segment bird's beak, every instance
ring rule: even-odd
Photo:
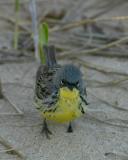
[[[72,91],[74,87],[73,85],[69,85],[68,88]]]

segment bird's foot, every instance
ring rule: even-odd
[[[46,135],[45,136],[48,138],[46,139],[50,139],[50,135],[52,135],[52,133],[49,129],[45,120],[44,121],[43,128],[42,129],[42,133]]]
[[[73,129],[70,121],[67,131],[68,133],[72,133],[73,131]]]

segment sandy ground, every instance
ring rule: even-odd
[[[35,75],[38,65],[34,62],[28,62],[30,63],[10,64],[4,64],[0,66],[0,73],[1,79],[3,83],[3,89],[4,93],[12,103],[14,103],[19,109],[23,111],[23,116],[18,116],[2,115],[2,113],[16,113],[12,106],[0,99],[0,134],[4,139],[9,141],[15,149],[19,151],[25,156],[27,160],[96,160],[128,160],[128,105],[128,97],[127,90],[125,90],[120,87],[102,87],[100,88],[92,87],[88,85],[87,89],[88,93],[88,100],[90,104],[87,109],[87,114],[74,122],[74,133],[66,133],[67,124],[62,125],[58,124],[49,123],[49,126],[53,133],[50,140],[46,139],[46,137],[41,134],[42,124],[42,119],[39,114],[36,110],[33,104],[33,92]],[[90,60],[94,63],[110,67],[110,62],[112,68],[119,71],[126,72],[126,66],[128,69],[128,62],[120,60],[114,59],[113,60],[100,58],[91,59],[90,57],[86,57],[86,60]],[[92,70],[86,70],[86,76],[91,80],[95,79],[107,81],[109,80],[116,79],[116,76],[110,76],[96,72]],[[16,156],[4,153],[0,153],[0,160],[16,160],[21,159]],[[1,144],[0,151],[6,149]],[[127,86],[127,83],[125,83],[121,86],[123,87]],[[105,102],[98,99],[97,98],[105,100]],[[105,103],[107,100],[110,104]],[[121,107],[119,109],[115,107]]]
[[[11,63],[0,64],[0,78],[3,85],[3,91],[7,98],[23,112],[23,116],[16,115],[11,115],[11,114],[17,114],[16,110],[11,105],[3,100],[0,100],[0,136],[6,140],[17,150],[23,155],[26,160],[128,160],[128,81],[126,81],[117,86],[97,87],[93,80],[108,82],[113,80],[118,80],[123,78],[123,76],[118,76],[114,74],[104,74],[93,70],[86,69],[85,71],[81,67],[85,77],[89,80],[86,83],[87,84],[88,101],[91,104],[87,107],[87,111],[84,117],[84,116],[74,122],[73,127],[74,127],[74,132],[70,134],[66,132],[68,124],[63,124],[64,125],[49,123],[49,127],[53,133],[49,141],[41,132],[43,120],[33,104],[35,74],[38,66],[35,62]],[[128,3],[123,3],[122,1],[102,1],[102,0],[96,0],[87,1],[87,4],[83,6],[82,0],[76,5],[76,8],[69,10],[72,5],[70,4],[71,1],[68,0],[61,0],[60,3],[55,3],[57,0],[54,1],[52,0],[48,3],[51,7],[56,8],[56,4],[58,4],[57,9],[60,6],[60,8],[65,7],[68,12],[63,21],[77,20],[84,11],[90,17],[102,11],[107,5],[107,8],[111,6],[110,10],[103,12],[103,17],[122,16],[127,14]],[[86,55],[86,61],[108,68],[111,71],[112,70],[127,74],[128,77],[128,62],[127,59],[91,57]],[[8,25],[5,27],[5,22],[8,24],[6,21],[3,20],[0,21],[0,32],[1,37],[5,37],[0,39],[0,47],[3,47],[11,48],[9,33],[7,32]],[[7,149],[0,143],[0,160],[20,160],[20,157],[2,152]],[[0,16],[8,17],[8,15],[15,16],[12,14],[13,9],[8,9],[9,6],[0,5]],[[46,14],[44,11],[49,9],[43,4],[40,9],[40,14]],[[26,5],[21,16],[23,19],[27,19],[28,17],[26,17],[27,7]],[[120,5],[116,6],[116,3],[120,2]],[[114,22],[115,27],[119,24]],[[76,10],[76,8],[81,8],[81,10]],[[65,2],[65,6],[61,2]],[[74,6],[78,1],[75,1]],[[127,26],[126,20],[124,23]],[[111,37],[111,32],[108,31]],[[101,4],[96,6],[96,4]],[[5,115],[5,114],[10,114],[10,115]],[[11,8],[13,5],[10,5]]]

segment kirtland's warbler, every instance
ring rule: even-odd
[[[86,89],[83,82],[82,77],[81,70],[80,72],[79,68],[72,64],[68,64],[63,66],[58,65],[56,61],[55,54],[55,50],[54,46],[44,46],[44,51],[46,59],[46,65],[41,65],[38,69],[36,76],[35,94],[34,98],[36,107],[40,112],[44,119],[43,130],[43,131],[46,135],[48,139],[49,138],[49,134],[53,134],[52,133],[49,129],[47,124],[47,120],[49,120],[61,123],[69,122],[69,126],[68,127],[67,132],[73,132],[72,126],[71,123],[74,119],[79,117],[83,115],[85,112],[86,105],[88,104],[86,100]]]

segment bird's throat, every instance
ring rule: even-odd
[[[79,93],[79,91],[75,88],[74,87],[71,91],[70,89],[66,87],[61,87],[63,88],[60,88],[59,94],[59,98],[62,99],[76,99],[78,97]]]

